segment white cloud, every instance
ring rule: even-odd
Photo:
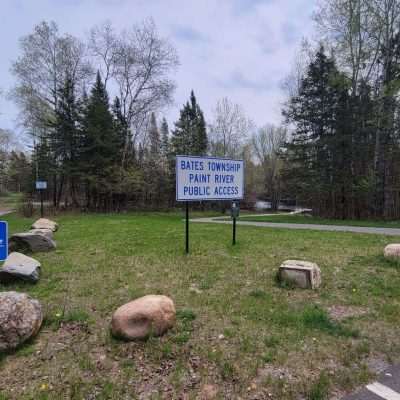
[[[315,5],[313,0],[147,0],[3,0],[0,18],[0,32],[2,39],[2,58],[0,66],[0,88],[9,89],[13,84],[13,78],[9,72],[11,61],[18,56],[18,38],[29,33],[40,20],[55,20],[62,30],[82,37],[95,24],[110,19],[117,29],[122,29],[152,15],[162,35],[169,37],[178,50],[181,65],[175,76],[178,85],[175,97],[175,105],[166,114],[171,122],[178,117],[180,107],[187,99],[192,88],[195,92],[207,118],[211,118],[211,112],[218,98],[226,96],[241,104],[257,125],[280,121],[280,110],[283,97],[279,84],[289,71],[296,50],[302,37],[310,35],[312,31],[311,14]],[[11,103],[1,100],[0,105],[0,127],[14,128],[16,109]]]

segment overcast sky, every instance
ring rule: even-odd
[[[83,38],[92,26],[109,19],[117,29],[127,27],[148,17],[153,17],[161,35],[168,37],[177,49],[180,60],[180,66],[174,77],[177,84],[175,103],[166,113],[170,123],[177,118],[181,106],[187,99],[193,88],[207,119],[212,119],[212,111],[218,99],[225,96],[242,105],[250,118],[259,126],[269,122],[279,123],[281,119],[281,105],[284,95],[280,87],[282,80],[288,73],[302,38],[312,36],[311,16],[317,0],[28,0],[1,0],[0,17],[1,56],[0,67],[0,87],[5,93],[14,85],[13,77],[10,73],[10,65],[19,55],[18,39],[32,31],[35,24],[43,20],[54,20],[59,26],[61,32],[67,32]],[[16,129],[17,111],[12,103],[3,98],[0,101],[0,128]]]

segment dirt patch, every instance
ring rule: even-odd
[[[256,376],[248,387],[247,386],[248,395],[246,398],[253,400],[264,399],[273,399],[274,395],[272,392],[271,387],[266,386],[267,381],[271,385],[271,382],[281,382],[282,386],[295,384],[299,381],[299,377],[295,376],[293,372],[289,371],[289,369],[285,367],[279,367],[272,365],[266,365],[263,367],[258,369]]]
[[[330,307],[327,310],[330,317],[331,318],[336,321],[341,321],[348,318],[354,317],[358,317],[364,315],[368,313],[368,309],[367,309],[360,307],[359,307],[335,305]]]

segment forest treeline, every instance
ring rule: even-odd
[[[5,172],[0,179],[0,190],[21,190],[32,193],[35,179],[49,181],[48,196],[55,208],[70,207],[85,210],[120,210],[134,208],[163,208],[175,206],[175,154],[209,155],[244,158],[246,167],[246,203],[250,205],[257,199],[268,200],[276,210],[283,199],[312,210],[315,215],[338,218],[379,218],[394,219],[400,217],[400,127],[399,121],[400,57],[400,0],[321,0],[314,16],[317,40],[304,40],[295,58],[292,71],[283,84],[287,96],[282,111],[284,123],[280,126],[267,124],[259,129],[247,118],[241,106],[224,97],[217,102],[211,115],[205,116],[193,91],[188,96],[188,101],[182,106],[178,120],[169,126],[163,115],[172,102],[175,88],[174,74],[179,65],[178,53],[170,42],[159,35],[153,21],[149,20],[117,33],[109,22],[93,28],[84,40],[59,32],[55,23],[42,23],[20,41],[20,56],[12,65],[16,83],[11,95],[19,107],[21,124],[33,143],[31,155],[8,150],[0,145],[0,169]]]
[[[326,0],[321,3],[315,19],[322,40],[315,50],[306,47],[290,82],[291,94],[284,110],[287,122],[293,126],[292,139],[283,150],[284,165],[283,178],[291,193],[296,193],[301,202],[307,203],[316,215],[339,218],[385,218],[392,219],[400,217],[400,134],[399,117],[400,59],[400,2],[396,0]]]
[[[11,95],[19,107],[21,124],[33,143],[30,158],[19,152],[9,152],[6,139],[0,149],[4,174],[0,180],[0,190],[22,191],[35,196],[34,184],[37,179],[49,182],[46,197],[56,209],[67,208],[94,211],[116,211],[138,208],[166,208],[175,206],[175,154],[204,155],[209,154],[225,157],[240,157],[246,160],[246,203],[254,202],[258,193],[268,195],[268,183],[265,179],[267,166],[278,162],[276,150],[279,146],[268,141],[269,133],[275,132],[283,145],[285,130],[268,125],[254,133],[254,125],[246,116],[241,106],[224,97],[217,102],[211,119],[207,121],[193,91],[188,96],[188,100],[182,107],[178,120],[170,128],[162,113],[172,102],[175,84],[171,77],[179,63],[176,51],[169,41],[160,37],[153,20],[147,20],[128,31],[117,33],[109,22],[93,28],[85,42],[68,34],[61,35],[56,24],[44,22],[37,25],[32,33],[22,38],[20,44],[21,56],[13,63],[12,70],[17,82]],[[3,131],[2,137],[12,136],[10,132]],[[16,168],[15,157],[20,161]]]

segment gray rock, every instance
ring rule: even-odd
[[[53,231],[49,229],[32,229],[28,231],[30,232],[28,233],[39,234],[45,236],[49,239],[53,240]]]
[[[3,266],[0,270],[0,282],[7,283],[16,279],[20,279],[31,282],[35,283],[39,280],[40,274],[40,270],[41,264],[36,260],[23,254],[16,252],[12,252],[7,258]]]
[[[306,261],[294,260],[287,260],[280,266],[278,274],[281,281],[288,283],[301,288],[307,288],[314,289],[318,288],[321,284],[321,273],[320,269],[317,264],[310,262]]]
[[[10,251],[18,251],[23,253],[28,252],[47,252],[56,249],[56,243],[45,235],[28,232],[25,233],[17,233],[12,235],[9,240],[9,247]]]
[[[24,342],[34,336],[39,332],[43,319],[42,308],[39,302],[26,294],[12,291],[0,293],[0,352],[14,349]]]
[[[55,222],[51,220],[45,218],[41,218],[35,222],[32,226],[31,228],[34,229],[49,229],[55,232],[58,230],[58,224]]]

